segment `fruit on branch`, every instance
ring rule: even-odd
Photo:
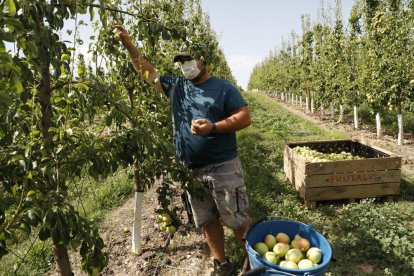
[[[171,225],[167,227],[167,233],[171,234],[175,234],[177,230],[175,226]]]
[[[121,37],[120,33],[115,33],[114,38],[115,40],[119,42],[120,40],[121,42]]]

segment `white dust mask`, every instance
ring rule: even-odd
[[[195,79],[199,74],[202,71],[198,68],[197,63],[198,62],[194,59],[190,60],[185,62],[181,64],[181,70],[183,74],[186,79],[191,80]]]

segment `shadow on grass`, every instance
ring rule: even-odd
[[[283,150],[269,147],[263,144],[264,140],[259,133],[250,132],[245,135],[241,135],[238,137],[244,173],[245,181],[249,197],[249,214],[253,219],[263,214],[272,212],[274,208],[274,204],[277,200],[277,196],[290,192],[286,183],[277,177],[277,173],[283,169],[283,154],[278,154]]]
[[[371,232],[367,232],[365,228],[359,228],[352,231],[355,238],[351,243],[349,240],[344,239],[340,241],[336,241],[333,247],[333,251],[336,257],[340,256],[335,263],[332,263],[331,271],[335,273],[335,275],[412,275],[413,269],[411,264],[402,258],[395,252],[391,249],[392,245],[388,250],[379,242],[378,237],[374,238]],[[384,273],[386,268],[391,274]]]
[[[414,257],[411,249],[413,228],[410,228],[414,221],[412,215],[412,203],[414,200],[414,183],[413,179],[407,176],[403,175],[401,181],[401,190],[399,198],[394,202],[388,202],[386,197],[377,198],[372,203],[367,204],[365,199],[358,199],[355,204],[343,209],[339,218],[339,222],[346,218],[345,228],[340,227],[335,231],[347,233],[347,239],[342,234],[342,239],[336,240],[333,245],[333,249],[336,256],[340,256],[337,264],[332,264],[332,272],[339,275],[412,275],[413,269],[413,264],[406,260]],[[333,212],[327,207],[323,212],[332,217]],[[321,212],[324,208],[318,208]],[[387,274],[384,270],[388,270]]]
[[[369,274],[382,275],[412,275],[414,267],[412,261],[414,257],[413,245],[414,223],[412,214],[414,210],[411,202],[404,201],[396,202],[384,202],[383,198],[377,199],[363,199],[344,208],[338,214],[336,232],[340,234],[340,239],[336,239],[334,246],[334,251],[340,258],[334,268],[334,272],[340,275],[365,275]],[[360,268],[365,269],[365,274],[361,273]]]
[[[400,194],[400,200],[413,201],[414,201],[414,178],[410,178],[407,176],[403,175],[401,179]]]

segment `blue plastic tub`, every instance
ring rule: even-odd
[[[326,238],[320,233],[313,229],[311,225],[306,225],[302,223],[288,220],[275,220],[271,221],[260,222],[252,225],[245,235],[245,245],[250,261],[251,269],[259,268],[264,266],[266,269],[259,273],[255,273],[254,275],[284,275],[282,276],[291,275],[316,275],[314,276],[324,275],[328,268],[332,257],[332,250],[330,245]],[[292,240],[296,234],[309,240],[312,247],[317,247],[321,249],[323,253],[322,259],[318,266],[305,270],[284,268],[268,262],[261,257],[253,248],[256,243],[261,242],[267,234],[271,234],[275,235],[280,232],[286,233]]]

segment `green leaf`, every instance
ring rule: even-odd
[[[58,208],[54,207],[50,210],[49,209],[43,219],[43,223],[50,226],[50,227],[54,227],[56,225],[58,218],[57,209]]]
[[[60,101],[64,100],[64,98],[59,96],[57,96],[53,98],[53,100],[55,103],[59,103]]]
[[[171,36],[168,30],[164,29],[162,31],[162,39],[165,40],[170,40],[171,38]]]
[[[90,87],[83,83],[77,83],[76,86],[77,88],[82,90],[89,91]],[[84,71],[82,71],[82,74],[84,74]],[[78,72],[79,74],[79,71]]]
[[[4,211],[0,209],[0,225],[2,225],[4,223],[5,219],[5,212]]]
[[[89,9],[90,17],[90,21],[93,21],[95,12],[94,11],[94,7],[90,6]]]
[[[4,241],[0,241],[0,260],[1,258],[1,257],[7,254],[8,252],[6,249],[6,243]]]
[[[50,236],[51,233],[50,232],[49,228],[45,227],[44,227],[40,230],[39,234],[39,238],[42,242],[43,241],[47,240]]]
[[[30,224],[34,226],[37,226],[40,220],[40,216],[39,215],[35,210],[32,209],[27,212],[27,215],[30,220]]]
[[[88,250],[88,246],[86,242],[84,241],[83,241],[79,251],[80,255],[83,256],[87,254]]]
[[[140,109],[136,108],[132,110],[131,115],[134,117],[138,117],[139,115],[139,110]]]
[[[19,78],[17,77],[13,77],[12,80],[12,86],[15,91],[17,94],[21,94],[21,93],[24,89],[23,90],[23,86]]]
[[[47,166],[42,166],[44,167],[40,167],[42,168],[40,169],[42,173],[42,174],[44,177],[46,173],[48,168]]]
[[[88,174],[96,180],[100,179],[99,178],[99,174],[95,166],[93,165],[91,166],[90,166],[88,170]]]
[[[62,54],[61,57],[61,61],[70,61],[70,56],[67,54]]]
[[[16,184],[12,186],[11,191],[14,197],[16,197],[18,189],[19,190],[21,190],[21,186],[20,186],[17,184]]]
[[[12,97],[11,97],[4,91],[0,91],[0,105],[4,105],[9,106],[12,104]]]
[[[31,228],[29,222],[26,220],[27,218],[23,220],[22,221],[19,227],[22,230],[28,235],[31,233]]]
[[[26,44],[26,50],[28,51],[28,55],[33,58],[36,58],[38,55],[38,49],[35,43],[31,41],[27,41]]]
[[[77,74],[80,76],[84,75],[86,73],[84,68],[82,67],[78,67],[77,70]]]
[[[105,119],[106,126],[109,126],[107,127],[111,126],[112,122],[112,118],[113,120],[112,116],[107,116]]]
[[[16,7],[14,1],[15,0],[8,0],[8,4],[4,6],[3,11],[4,13],[8,13],[11,16],[15,16],[16,14]]]
[[[22,159],[20,160],[18,160],[18,164],[24,169],[22,170],[26,170],[26,164],[24,160]]]

